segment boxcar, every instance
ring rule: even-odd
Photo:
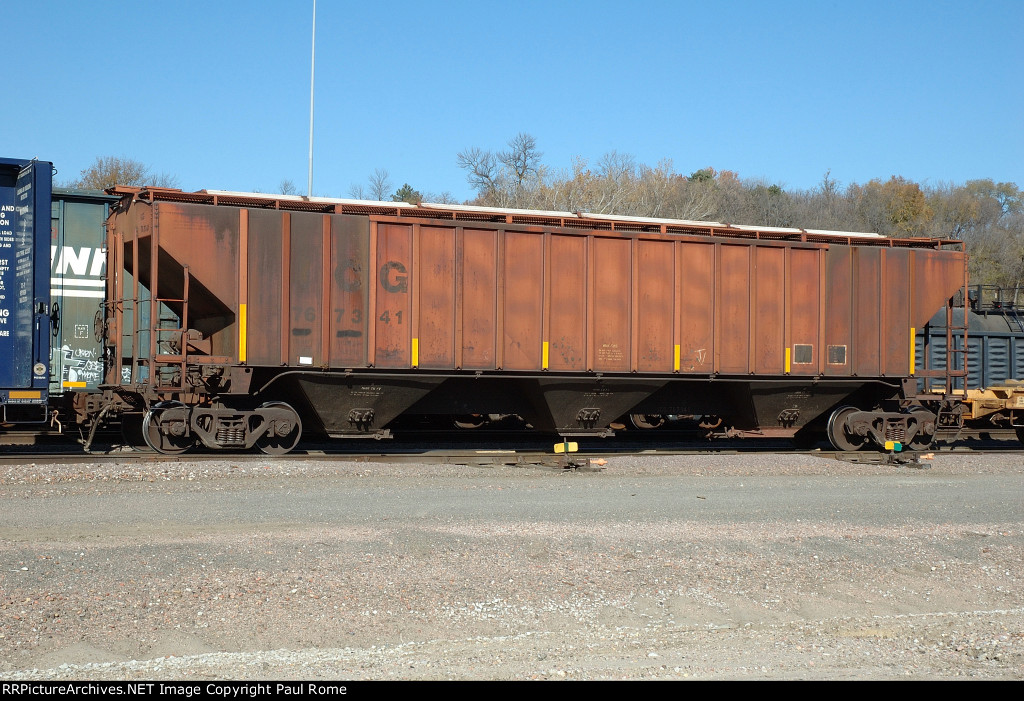
[[[102,314],[105,291],[106,257],[105,224],[111,205],[119,199],[100,191],[53,188],[50,225],[50,285],[52,332],[49,391],[52,403],[71,405],[75,394],[97,391],[103,377],[102,338],[96,338],[97,316]]]
[[[695,416],[706,426],[776,435],[824,432],[840,447],[931,438],[937,415],[913,402],[913,378],[927,377],[950,388],[958,374],[945,368],[919,367],[915,335],[941,309],[952,319],[952,300],[966,285],[965,255],[959,242],[560,212],[501,210],[465,206],[369,202],[206,191],[120,188],[108,225],[109,262],[103,335],[108,348],[104,408],[140,417],[147,442],[161,452],[179,452],[199,443],[215,448],[258,447],[269,453],[287,452],[305,431],[339,437],[383,437],[403,414],[518,415],[539,429],[570,435],[609,435],[623,416],[641,416],[640,425],[656,425],[666,417]]]
[[[0,422],[44,422],[48,417],[48,396],[50,335],[48,219],[52,181],[52,163],[39,161],[0,158]]]

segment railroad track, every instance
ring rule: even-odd
[[[55,434],[25,432],[4,435],[0,442],[0,462],[9,464],[64,461],[83,462],[130,462],[151,461],[175,463],[226,460],[238,462],[322,460],[326,461],[411,462],[446,464],[516,465],[582,469],[599,467],[599,461],[619,456],[655,455],[674,456],[741,453],[802,454],[861,463],[911,463],[925,453],[1024,452],[1013,431],[965,432],[939,439],[926,451],[887,454],[873,451],[843,452],[820,445],[814,448],[795,448],[788,440],[775,438],[705,439],[688,432],[632,433],[604,439],[575,439],[579,451],[567,455],[553,452],[557,437],[517,431],[474,431],[470,438],[465,432],[432,433],[429,437],[413,432],[388,441],[348,441],[306,442],[285,456],[268,456],[259,452],[233,453],[209,450],[195,450],[179,455],[162,455],[147,449],[123,446],[116,435],[101,436],[87,453],[81,446]]]

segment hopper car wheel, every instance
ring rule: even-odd
[[[630,414],[630,420],[634,427],[645,430],[660,428],[665,422],[664,417],[660,415],[638,414]]]
[[[1016,435],[1018,439],[1021,443],[1024,443],[1024,427],[1018,425],[1015,429]]]
[[[179,402],[169,401],[156,403],[145,415],[142,422],[142,435],[147,445],[158,453],[169,455],[177,455],[183,453],[194,446],[194,436],[188,435],[187,426],[187,421],[175,420],[163,422],[164,415],[170,410],[184,409],[185,405]],[[166,432],[160,428],[167,428]]]
[[[847,417],[854,413],[859,412],[858,408],[850,406],[844,406],[835,410],[829,419],[827,433],[829,440],[836,449],[844,451],[858,451],[867,443],[867,437],[852,434],[846,430],[845,426]]]
[[[723,425],[724,421],[721,416],[707,414],[709,415],[702,415],[698,422],[698,426],[702,429],[709,430],[718,429]]]
[[[280,456],[288,453],[297,445],[301,437],[302,427],[300,418],[295,410],[288,403],[274,401],[262,404],[257,411],[270,408],[287,411],[290,415],[289,419],[285,421],[275,420],[274,425],[269,432],[260,437],[256,442],[257,447],[265,454],[273,456]]]
[[[935,434],[934,430],[930,433],[918,433],[910,440],[910,447],[915,450],[927,450],[934,440]],[[930,413],[926,407],[922,406],[915,406],[911,408],[909,413],[920,413],[925,414]]]
[[[482,427],[487,421],[486,415],[476,414],[461,415],[453,421],[456,428],[463,429],[476,429]]]

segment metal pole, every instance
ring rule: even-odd
[[[313,0],[312,52],[311,59],[310,100],[309,152],[308,181],[308,187],[307,196],[312,197],[313,167],[313,135],[314,113],[314,86],[315,64],[315,45],[316,23],[316,0]]]

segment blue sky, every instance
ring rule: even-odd
[[[318,0],[313,194],[342,197],[379,167],[389,171],[392,183],[467,199],[473,194],[456,162],[456,152],[471,146],[499,150],[519,131],[533,134],[549,167],[567,168],[575,155],[594,161],[613,149],[651,165],[666,158],[683,174],[709,166],[796,189],[815,187],[827,169],[843,185],[896,175],[931,184],[983,178],[1024,183],[1024,0],[955,2],[785,2],[428,2],[361,3]],[[74,177],[98,156],[127,156],[178,178],[180,187],[272,191],[287,177],[306,192],[312,0],[178,0],[166,3],[5,0],[0,25],[7,46],[6,107],[0,114],[0,156],[52,160],[59,180]]]

